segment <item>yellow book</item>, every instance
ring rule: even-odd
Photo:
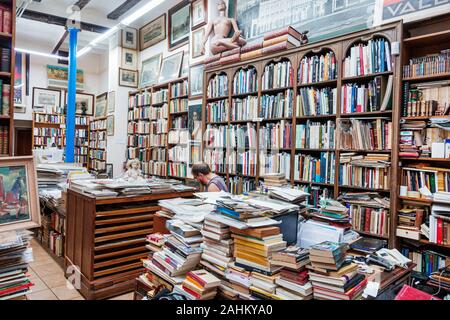
[[[241,252],[234,252],[234,256],[239,258],[247,260],[254,263],[259,264],[266,267],[270,267],[270,264],[267,258],[261,257],[253,254],[249,254]]]

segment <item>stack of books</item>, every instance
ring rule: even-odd
[[[361,298],[364,289],[367,282],[364,275],[357,274],[357,264],[348,263],[345,258],[346,252],[348,249],[348,245],[326,241],[315,245],[310,248],[309,256],[311,263],[309,274],[310,279],[312,283],[314,299],[327,300],[356,300]]]
[[[251,281],[251,272],[237,266],[232,263],[229,268],[225,272],[225,281],[222,281],[220,288],[220,293],[224,296],[231,299],[242,299],[247,300],[251,299],[250,291]]]
[[[217,222],[206,217],[201,232],[203,236],[203,242],[201,245],[203,251],[200,263],[208,270],[213,272],[218,276],[222,278],[225,276],[225,271],[232,259],[233,241],[231,237],[230,229],[227,225]]]
[[[406,120],[401,123],[400,128],[400,133],[399,156],[404,157],[416,157],[430,155],[430,148],[425,142],[424,132],[427,126],[426,121],[418,121]]]
[[[270,32],[264,34],[264,39],[262,47],[262,53],[263,55],[286,50],[300,46],[301,42],[302,34],[290,26],[288,26],[281,29]]]
[[[266,173],[263,178],[264,178],[264,183],[263,181],[264,186],[269,187],[277,187],[287,185],[287,181],[284,173],[276,173],[270,174]]]
[[[308,277],[308,272],[305,266],[310,263],[309,256],[309,251],[295,246],[290,246],[284,250],[273,254],[271,264],[283,267],[279,274],[279,278],[275,281],[278,286],[276,289],[276,294],[285,300],[308,300],[312,298],[312,287]]]
[[[213,275],[205,270],[196,270],[187,273],[186,277],[181,286],[177,284],[174,288],[173,292],[181,294],[185,296],[190,300],[208,300],[212,299],[216,296],[218,288],[221,282],[218,278]]]
[[[281,297],[278,296],[276,292],[277,286],[276,282],[279,277],[279,272],[271,275],[267,275],[256,271],[251,272],[250,282],[251,284],[249,288],[252,296],[256,298],[267,300],[281,300]]]
[[[164,235],[158,232],[159,233],[154,233],[147,235],[146,239],[147,245],[146,243],[146,248],[149,249],[149,257],[151,260],[153,253],[161,251],[165,241]]]

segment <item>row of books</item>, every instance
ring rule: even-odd
[[[91,140],[89,143],[89,148],[94,149],[106,149],[106,140],[102,140],[99,139],[95,140]]]
[[[239,176],[230,177],[230,178],[228,182],[228,188],[230,192],[231,193],[236,195],[245,194],[251,191],[256,190],[256,183],[255,179],[238,177]]]
[[[409,65],[403,66],[403,78],[410,78],[414,77],[432,75],[446,73],[450,73],[450,49],[446,49],[437,54],[429,55],[410,59]]]
[[[188,80],[183,80],[182,82],[178,82],[174,84],[171,85],[171,99],[175,99],[183,96],[187,96],[188,94]]]
[[[296,130],[295,147],[298,149],[333,149],[335,142],[335,122],[329,119],[326,123],[316,122],[309,120],[304,124],[300,124],[296,125]]]
[[[34,121],[38,123],[44,123],[61,124],[65,124],[66,117],[63,115],[54,115],[46,114],[34,113]]]
[[[35,137],[38,136],[57,136],[61,137],[65,135],[65,129],[57,128],[43,128],[35,127],[33,130],[33,134]]]
[[[90,149],[89,152],[90,158],[93,159],[99,160],[106,161],[106,151],[102,150],[98,150]]]
[[[239,174],[247,176],[256,176],[257,153],[255,151],[251,150],[246,151],[242,152],[232,150],[229,154],[228,159],[228,168],[230,174]]]
[[[11,49],[7,47],[0,47],[0,71],[3,72],[11,72]]]
[[[168,89],[161,89],[161,90],[154,92],[152,92],[152,99],[151,97],[152,104],[160,104],[168,102]]]
[[[89,168],[100,172],[106,171],[106,161],[90,158],[89,161]]]
[[[177,116],[172,118],[171,130],[172,129],[180,130],[182,129],[186,129],[188,124],[188,122],[187,115],[180,115],[182,116]]]
[[[206,116],[207,122],[226,122],[228,121],[228,117],[229,105],[228,100],[220,100],[218,101],[212,102],[207,104],[206,107]]]
[[[262,150],[270,149],[271,150],[276,149],[287,148],[291,148],[292,144],[292,123],[284,120],[279,121],[281,122],[273,123],[268,123],[260,127],[259,132],[259,149]]]
[[[168,143],[171,144],[187,144],[189,141],[190,135],[188,130],[182,130],[179,129],[175,130],[170,130],[168,134]]]
[[[262,80],[262,90],[267,90],[281,88],[289,87],[293,86],[294,72],[290,61],[283,61],[276,63],[270,63],[265,66],[263,75]]]
[[[169,109],[170,113],[174,113],[187,112],[188,110],[188,106],[189,100],[187,99],[173,99],[175,100],[171,100],[169,104]]]
[[[12,15],[11,8],[9,7],[5,4],[1,4],[0,7],[0,32],[8,34],[12,34]]]
[[[145,148],[147,149],[139,148],[131,148],[131,147],[127,149],[127,153],[128,159],[132,159],[137,158],[141,161],[166,161],[166,150],[162,148]]]
[[[173,146],[175,147],[169,149],[168,152],[169,157],[169,161],[176,162],[187,162],[188,158],[188,148],[185,146]],[[165,150],[165,149],[157,148],[158,149],[166,151]]]
[[[450,245],[450,202],[446,203],[438,204],[433,204],[431,211],[431,215],[429,215],[429,242],[441,245]],[[446,193],[447,199],[450,195],[448,192]]]
[[[302,87],[299,91],[296,102],[296,117],[306,116],[327,115],[332,115],[336,114],[337,106],[337,89],[328,87],[324,88],[315,88],[311,87],[306,88]]]
[[[228,96],[228,80],[227,76],[223,74],[219,74],[210,79],[208,85],[207,94],[208,98],[224,97]]]
[[[231,113],[231,121],[240,121],[247,120],[252,121],[258,117],[258,96],[249,96],[244,98],[236,98],[232,100]]]
[[[352,46],[344,62],[344,77],[352,77],[392,71],[392,62],[390,44],[385,38],[379,38],[378,39],[370,40],[366,44],[362,43]]]
[[[306,56],[301,60],[298,72],[298,84],[306,84],[326,81],[333,80],[337,78],[337,63],[335,53],[331,51],[320,55]]]
[[[436,170],[438,168],[430,167],[402,167],[401,185],[407,187],[407,192],[406,196],[414,198],[421,198],[422,194],[426,195],[426,189],[433,194],[439,191],[450,191],[448,188],[449,184],[448,179],[449,176],[446,168],[442,171]],[[420,191],[422,188],[422,192]]]
[[[411,84],[408,82],[404,82],[403,87],[402,112],[402,116],[406,117],[441,116],[446,115],[450,112],[450,105],[448,102],[448,97],[450,94],[450,87],[446,81],[436,81],[436,82],[424,84]]]
[[[439,253],[429,250],[412,250],[406,247],[401,248],[401,252],[404,256],[409,257],[416,266],[413,270],[428,275],[434,272],[436,272],[445,267],[448,262],[449,257]]]
[[[389,237],[389,229],[390,221],[389,210],[384,208],[378,208],[368,207],[361,205],[356,205],[352,204],[354,205],[350,205],[350,209],[351,223],[354,230],[359,231],[366,232],[377,235],[385,237]]]
[[[274,95],[265,94],[261,98],[261,112],[260,116],[265,119],[286,118],[292,117],[293,113],[293,90],[289,89]]]
[[[142,168],[143,174],[149,176],[147,175],[166,176],[167,174],[167,166],[165,161],[163,162],[153,161],[149,161],[147,162],[143,162],[142,164]]]
[[[158,107],[148,106],[138,107],[128,111],[128,119],[129,121],[136,120],[156,120],[162,118],[167,118],[168,116],[168,111],[169,109],[167,104],[163,104],[165,105]]]
[[[10,116],[10,102],[11,86],[2,82],[4,81],[0,79],[0,94],[1,92],[0,99],[1,97],[0,104],[0,115],[6,116]]]
[[[265,174],[282,173],[285,175],[286,179],[290,179],[290,169],[291,157],[290,153],[283,152],[279,153],[260,154],[259,172],[261,176],[264,176]]]
[[[227,147],[227,143],[228,127],[226,126],[220,126],[208,124],[204,135],[206,140],[205,143],[206,148],[225,148]]]
[[[94,120],[89,123],[89,127],[91,131],[94,130],[106,130],[106,120],[104,119],[100,119],[98,120]]]
[[[294,180],[305,182],[310,182],[327,183],[334,184],[335,162],[335,154],[331,152],[321,152],[319,157],[314,157],[310,155],[296,154],[294,160]]]
[[[230,125],[229,130],[229,136],[230,140],[229,147],[232,148],[243,149],[247,148],[251,149],[256,150],[256,128],[255,124],[248,123],[246,124]]]
[[[152,104],[152,96],[151,92],[146,91],[142,93],[137,93],[134,95],[130,95],[129,98],[128,108],[130,109],[138,107],[147,106],[148,106]]]
[[[34,136],[34,146],[39,147],[45,147],[49,146],[64,147],[65,145],[65,136]]]
[[[174,162],[169,162],[168,165],[168,175],[170,176],[183,178],[187,177],[187,165],[186,163]]]
[[[380,161],[376,160],[370,160],[371,156],[376,159],[378,155],[356,156],[350,156],[347,154],[342,154],[340,159],[339,174],[339,185],[346,186],[352,186],[362,188],[379,189],[388,190],[390,187],[390,162],[383,160]],[[357,159],[351,159],[355,157]]]
[[[256,92],[258,91],[258,87],[257,72],[255,68],[251,68],[245,69],[241,69],[234,75],[233,84],[233,94],[243,94]]]
[[[388,119],[381,118],[377,118],[373,120],[364,120],[352,119],[346,120],[340,119],[338,133],[340,136],[340,143],[339,148],[353,150],[388,150],[392,149],[392,138],[393,134],[392,121]]]

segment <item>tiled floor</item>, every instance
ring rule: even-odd
[[[40,244],[39,242],[34,239],[30,242],[33,250],[34,261],[30,263],[29,272],[31,281],[35,285],[31,288],[33,292],[27,295],[29,300],[85,300],[81,294],[72,286],[66,282],[63,269],[61,267]],[[112,298],[110,300],[132,300],[133,296],[133,293],[129,293]]]

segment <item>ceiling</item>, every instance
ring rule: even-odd
[[[90,30],[95,30],[99,32],[83,30],[78,34],[78,49],[81,49],[107,29],[118,24],[120,20],[147,4],[151,0],[17,0],[17,8],[24,6],[25,10],[21,17],[18,17],[16,23],[16,39],[17,47],[34,50],[39,49],[44,52],[51,53],[61,41],[60,49],[68,49],[68,37],[63,38],[66,33],[65,27],[58,24],[64,24],[71,11],[70,10],[71,6],[75,4],[80,4],[82,8],[80,12],[80,21],[88,26]],[[133,23],[133,27],[138,28],[165,12],[181,0],[165,0],[162,4]],[[104,54],[108,49],[107,40],[95,47],[90,53],[97,54]],[[130,6],[119,11],[114,20],[109,18],[107,15],[126,4]]]

